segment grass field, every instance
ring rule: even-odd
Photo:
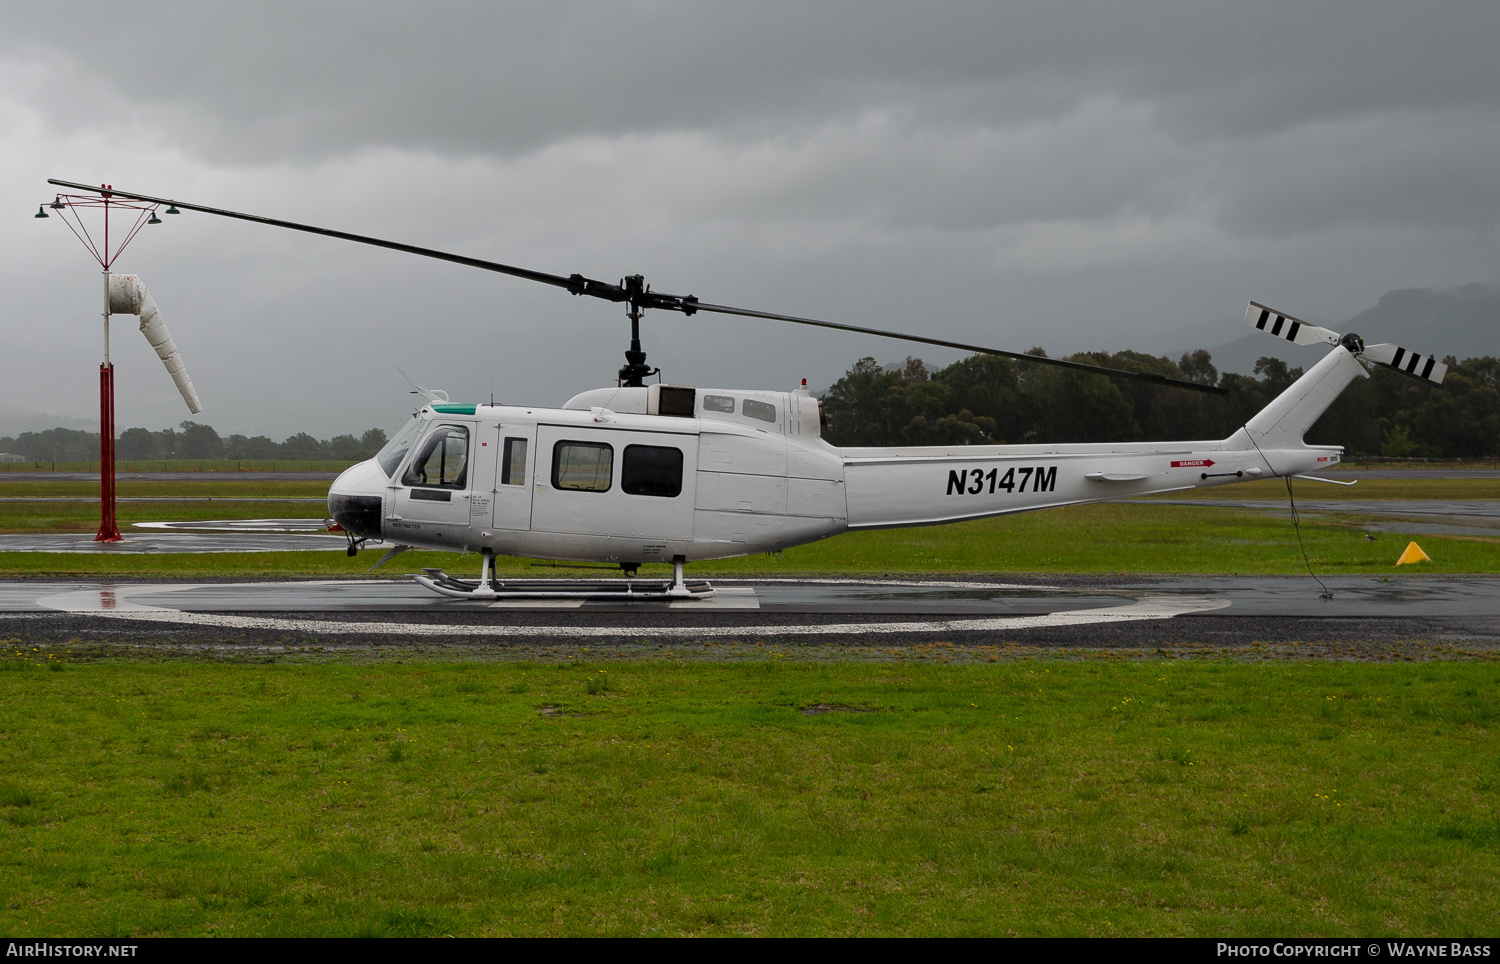
[[[320,472],[341,471],[356,463],[348,460],[169,459],[165,460],[116,460],[116,471],[120,474],[132,472]],[[1331,471],[1364,470],[1500,470],[1495,459],[1465,461],[1461,460],[1446,461],[1383,459],[1352,459],[1334,467]],[[0,477],[9,472],[57,471],[62,472],[99,472],[100,464],[97,460],[81,461],[0,463]]]
[[[1488,650],[1411,649],[1446,661],[1371,663],[1296,660],[1297,645],[1209,659],[1070,652],[1047,658],[1013,646],[961,652],[945,641],[869,652],[857,663],[822,659],[839,647],[799,650],[743,644],[679,646],[647,660],[576,648],[533,662],[478,647],[454,658],[403,645],[339,653],[137,651],[0,644],[0,929],[29,935],[964,934],[1099,935],[1484,935],[1500,917],[1500,663]],[[1083,506],[944,527],[850,534],[783,553],[692,566],[693,574],[1100,573],[1304,573],[1295,535],[1284,516],[1229,508],[1132,503]],[[0,554],[0,577],[363,576],[379,551],[218,555]],[[1303,520],[1302,536],[1318,573],[1496,572],[1500,538],[1419,537],[1433,563],[1392,569],[1407,536],[1366,537],[1351,518]],[[309,483],[151,483],[147,496],[268,495],[267,503],[148,503],[139,519],[322,515],[316,506],[270,500],[301,497]],[[87,503],[0,503],[0,528],[90,532],[97,515]],[[388,577],[434,565],[469,574],[478,557],[411,552],[379,572]],[[1384,488],[1297,486],[1371,498],[1419,498],[1439,489],[1402,482]],[[1459,480],[1435,498],[1496,498],[1488,480]],[[502,560],[502,572],[544,575],[525,560]],[[1227,497],[1274,498],[1247,485],[1220,491]]]
[[[224,481],[196,479],[185,474],[182,480],[167,481],[120,479],[116,485],[116,497],[251,498],[307,498],[326,499],[330,483],[320,480],[292,480],[244,478],[237,475]],[[8,480],[0,475],[0,497],[67,497],[92,500],[94,504],[90,510],[97,516],[98,483],[94,481]]]
[[[1152,573],[1297,574],[1306,572],[1294,529],[1286,517],[1274,513],[1226,508],[1124,503],[1081,506],[939,527],[852,533],[785,551],[780,558],[764,554],[692,565],[691,572],[699,575],[888,574],[911,573]],[[478,573],[479,557],[439,552],[408,552],[371,575],[368,571],[385,549],[377,546],[351,559],[336,551],[223,554],[0,553],[0,576],[281,577],[397,577],[424,567],[439,567],[458,574]],[[1302,520],[1302,537],[1315,571],[1323,574],[1500,573],[1500,529],[1494,538],[1381,535],[1371,542],[1353,518]],[[223,518],[279,515],[255,504],[215,502],[121,506],[122,517]],[[539,568],[530,560],[501,557],[496,563],[501,573],[526,576],[579,575],[576,570]],[[1394,562],[1411,538],[1418,539],[1433,561],[1395,570]],[[646,566],[642,574],[665,574],[668,566]],[[70,504],[0,503],[0,515],[11,506]],[[92,531],[95,523],[72,527],[72,531]]]
[[[388,652],[367,664],[81,663],[70,655],[8,651],[0,667],[0,929],[23,934],[407,935],[596,934],[1483,935],[1500,919],[1500,746],[1495,733],[1500,666],[1490,663],[1383,665],[1023,660],[955,666],[909,658],[873,665],[789,663],[767,658],[735,663],[418,664]]]
[[[1278,499],[1285,496],[1284,483],[1270,479],[1195,493],[1209,503],[1204,508],[1136,502],[1086,505],[939,527],[853,533],[787,551],[779,558],[764,555],[695,564],[693,570],[704,575],[952,573],[1195,573],[1294,574],[1306,571],[1294,529],[1280,513],[1210,507],[1215,498]],[[379,557],[380,548],[351,559],[333,552],[137,555],[0,553],[0,576],[56,576],[227,577],[362,577]],[[322,505],[276,500],[322,498],[328,489],[323,481],[121,481],[119,497],[179,497],[198,501],[121,503],[117,509],[122,529],[137,521],[323,517]],[[1353,516],[1303,519],[1302,536],[1314,569],[1321,574],[1390,573],[1408,537],[1388,535],[1369,541]],[[1500,498],[1500,479],[1369,480],[1352,489],[1297,482],[1296,495],[1314,513],[1321,498],[1474,500]],[[94,532],[99,510],[89,502],[0,502],[0,532]],[[1436,573],[1500,573],[1500,532],[1493,537],[1420,537],[1433,562],[1402,570]],[[92,483],[0,480],[0,497],[90,497],[98,491]],[[411,552],[374,574],[391,578],[429,565],[461,573],[478,566],[477,558],[438,552]],[[539,568],[533,560],[501,558],[499,571],[514,575],[577,575],[576,571]]]
[[[205,472],[223,473],[246,472],[339,472],[356,463],[348,460],[251,460],[215,459],[185,460],[132,460],[116,462],[116,473],[121,476],[131,472],[180,472],[184,473]],[[38,462],[27,461],[18,463],[0,463],[0,479],[7,472],[32,472],[43,471],[99,473],[99,461],[57,462]]]
[[[1358,479],[1353,487],[1293,480],[1294,496],[1298,502],[1311,501],[1398,499],[1431,499],[1454,500],[1500,499],[1500,471],[1493,478],[1429,479]],[[1161,499],[1221,499],[1286,501],[1287,493],[1285,480],[1267,479],[1162,495]]]
[[[117,502],[116,515],[122,530],[135,522],[262,518],[325,518],[328,483],[312,481],[222,482],[144,482],[122,481],[117,484],[117,498],[181,499],[185,501]],[[12,481],[0,480],[0,532],[92,532],[98,529],[99,514],[97,483]],[[46,499],[50,498],[86,499],[92,501],[3,501],[7,499]],[[291,500],[315,499],[316,503]],[[253,501],[223,501],[229,499]]]
[[[323,480],[259,479],[253,476],[233,475],[204,479],[185,472],[182,478],[168,481],[117,479],[117,497],[254,498],[326,498],[330,484]],[[1495,478],[1438,479],[1362,479],[1353,487],[1293,481],[1297,500],[1388,499],[1442,499],[1451,500],[1500,499],[1500,471]],[[45,480],[8,480],[0,473],[0,497],[69,497],[96,500],[100,489],[96,481]],[[1202,498],[1286,500],[1285,482],[1269,479],[1170,494],[1160,497],[1168,499]],[[85,510],[97,513],[97,506]]]

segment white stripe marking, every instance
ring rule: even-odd
[[[51,595],[38,600],[38,604],[56,609],[140,621],[240,629],[270,630],[322,634],[413,636],[554,637],[674,637],[811,636],[919,633],[954,633],[1052,628],[1157,619],[1224,608],[1231,604],[1227,599],[1168,595],[1149,596],[1122,606],[1030,616],[907,622],[873,622],[797,625],[666,627],[619,626],[605,627],[417,624],[385,622],[343,622],[193,613],[135,604],[100,606],[100,590]],[[128,587],[158,591],[162,587]]]
[[[129,597],[136,595],[149,595],[203,588],[203,584],[191,584],[137,585],[111,586],[53,594],[38,598],[37,605],[66,612],[85,613],[127,613],[178,612],[170,609],[133,603]]]

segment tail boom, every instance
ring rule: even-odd
[[[1315,471],[1341,462],[1342,446],[1307,446],[1302,437],[1347,386],[1367,373],[1348,350],[1338,346],[1228,439],[1170,442],[842,449],[849,529],[934,525],[1061,506],[1136,497]]]

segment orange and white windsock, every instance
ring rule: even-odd
[[[153,299],[138,277],[133,275],[113,274],[109,276],[109,305],[111,314],[131,314],[140,316],[140,329],[155,350],[179,390],[191,413],[198,414],[203,409],[179,351]]]

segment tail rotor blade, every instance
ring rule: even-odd
[[[1252,327],[1300,345],[1327,344],[1344,346],[1361,359],[1394,369],[1417,378],[1440,384],[1446,374],[1447,366],[1433,357],[1421,355],[1392,344],[1365,345],[1362,339],[1353,334],[1342,336],[1328,329],[1315,326],[1251,301],[1244,322]]]
[[[1360,356],[1364,359],[1439,385],[1445,377],[1447,366],[1433,357],[1412,352],[1393,344],[1366,345]]]
[[[1252,301],[1247,309],[1245,324],[1298,345],[1328,344],[1339,345],[1341,336],[1331,330],[1307,323]]]

